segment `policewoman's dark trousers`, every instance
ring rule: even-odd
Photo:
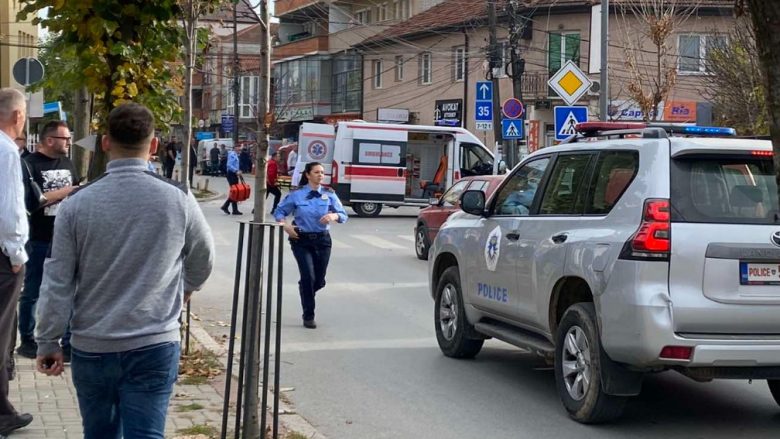
[[[299,289],[303,311],[303,320],[313,320],[315,315],[315,293],[325,286],[325,278],[330,256],[332,243],[328,232],[321,233],[299,233],[299,239],[290,239],[291,247],[299,269],[300,274]]]
[[[229,187],[235,184],[238,184],[239,181],[237,173],[228,171],[226,175],[228,181]],[[232,206],[232,212],[237,212],[238,210],[236,201],[232,201],[228,198],[225,202],[222,207],[223,210],[228,208],[229,205]]]

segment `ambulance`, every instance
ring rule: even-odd
[[[297,171],[301,170],[306,163],[315,161],[323,164],[326,176],[325,184],[334,189],[344,205],[349,205],[359,216],[368,217],[378,216],[384,206],[396,208],[402,206],[427,206],[430,199],[439,195],[456,181],[465,176],[505,173],[507,167],[501,160],[495,167],[493,155],[478,138],[465,129],[457,127],[404,125],[350,121],[334,125],[310,123],[304,123],[300,126]]]

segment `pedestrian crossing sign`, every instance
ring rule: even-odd
[[[520,119],[502,119],[502,138],[506,140],[511,139],[521,139],[524,135],[523,131],[524,125],[524,121]]]
[[[576,134],[575,128],[577,124],[589,121],[588,120],[588,107],[582,106],[556,106],[554,109],[555,131],[555,139],[559,141],[565,140],[571,136]]]

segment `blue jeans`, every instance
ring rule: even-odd
[[[26,263],[25,270],[24,287],[19,300],[19,306],[18,325],[20,336],[22,343],[34,342],[34,331],[36,323],[35,317],[36,307],[43,278],[44,263],[50,249],[51,243],[46,241],[28,241],[27,248],[29,259]],[[65,333],[62,338],[61,343],[63,347],[69,346],[70,337],[71,335],[69,325]]]
[[[303,320],[313,320],[315,315],[315,293],[325,286],[325,278],[330,256],[332,243],[329,233],[313,234],[301,233],[298,240],[290,239],[291,247],[300,272],[299,289],[303,311]]]
[[[167,342],[118,353],[88,353],[72,348],[72,376],[77,392],[85,439],[164,439],[166,415],[173,386],[177,378],[180,353],[180,342]]]

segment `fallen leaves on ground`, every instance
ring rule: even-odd
[[[180,361],[179,374],[191,377],[195,377],[212,378],[219,375],[223,370],[220,363],[214,354],[208,351],[200,350],[196,350],[187,355],[182,355]]]

